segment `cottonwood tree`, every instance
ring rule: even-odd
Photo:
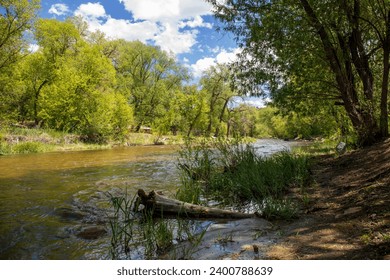
[[[388,92],[390,40],[390,2],[386,0],[332,0],[328,1],[312,0],[228,0],[224,1],[208,0],[214,7],[215,14],[225,25],[224,29],[234,33],[243,50],[240,61],[237,66],[240,70],[236,78],[241,81],[239,88],[255,94],[282,94],[286,97],[297,96],[333,100],[344,107],[358,137],[358,144],[369,145],[388,135]]]
[[[206,101],[208,105],[208,123],[206,131],[206,136],[211,136],[212,131],[214,128],[214,136],[220,136],[220,130],[224,121],[225,114],[227,110],[229,103],[231,99],[235,94],[232,90],[231,85],[231,73],[227,65],[218,64],[218,65],[210,67],[207,71],[205,71],[200,81],[200,84],[202,88],[202,91],[206,97]]]
[[[131,42],[120,40],[117,41],[118,47],[116,51],[118,53],[113,58],[113,62],[117,71],[118,81],[118,89],[128,98],[134,109],[134,116],[137,123],[135,130],[138,131],[142,125],[150,125],[157,121],[156,119],[162,117],[169,109],[170,100],[175,98],[175,93],[181,85],[183,81],[187,79],[187,72],[167,53],[154,46],[148,46],[139,41]]]
[[[125,97],[116,90],[116,72],[111,60],[104,53],[104,47],[96,43],[87,42],[81,35],[71,18],[63,22],[52,19],[40,19],[35,28],[35,37],[40,47],[38,51],[30,56],[23,62],[26,96],[30,96],[30,101],[33,105],[34,118],[41,120],[46,127],[64,131],[81,133],[87,141],[103,141],[111,137],[123,140],[132,122],[132,109],[128,104]]]
[[[25,54],[28,47],[27,43],[23,38],[24,32],[28,31],[31,29],[40,1],[36,0],[0,0],[0,72],[4,68],[16,62],[21,55],[23,50],[25,50]]]

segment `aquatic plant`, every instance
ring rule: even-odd
[[[281,200],[290,187],[303,187],[307,184],[310,177],[309,166],[309,156],[302,154],[292,153],[285,151],[266,157],[257,153],[256,148],[252,145],[229,140],[219,140],[212,143],[197,145],[198,144],[184,146],[180,154],[178,166],[184,179],[183,187],[178,190],[178,197],[186,197],[186,192],[193,202],[202,199],[194,197],[195,194],[205,197],[211,197],[228,205],[238,205],[250,202],[258,204],[259,208],[264,207],[264,199],[272,198],[281,203],[285,203],[288,208],[287,201]],[[287,209],[279,206],[272,209],[283,212]],[[271,211],[269,202],[265,211]]]

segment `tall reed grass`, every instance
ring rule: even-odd
[[[265,157],[257,153],[256,148],[250,144],[245,144],[235,141],[218,140],[214,142],[202,143],[188,143],[181,149],[178,166],[185,180],[184,187],[178,191],[181,197],[186,197],[185,192],[191,193],[190,197],[193,202],[202,198],[195,198],[194,194],[205,197],[211,197],[229,205],[237,205],[250,202],[256,203],[260,211],[272,211],[274,216],[277,209],[282,212],[289,208],[294,212],[291,203],[287,202],[284,196],[290,187],[303,187],[307,184],[310,177],[309,168],[309,156],[302,154],[297,154],[284,151],[273,155],[269,157]],[[204,187],[199,189],[199,183]],[[282,203],[288,207],[281,207]]]

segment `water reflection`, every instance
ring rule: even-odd
[[[55,214],[55,209],[63,207],[87,212],[88,216],[87,222],[97,222],[100,216],[106,215],[100,210],[108,206],[107,191],[114,192],[122,192],[126,189],[135,192],[138,188],[153,189],[162,189],[173,193],[178,183],[174,158],[176,147],[162,146],[152,146],[150,147],[134,147],[110,150],[39,154],[10,156],[0,158],[0,224],[0,259],[94,259],[107,258],[107,247],[110,240],[104,239],[87,241],[74,236],[73,232],[80,225],[80,221],[63,218]]]

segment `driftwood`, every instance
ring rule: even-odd
[[[188,203],[174,199],[169,198],[157,193],[154,191],[152,191],[147,195],[144,190],[140,189],[138,192],[138,203],[144,206],[146,210],[151,210],[155,216],[176,216],[196,218],[206,218],[229,219],[242,219],[249,218],[258,217],[258,213],[251,214],[232,211],[215,208],[207,207]]]

